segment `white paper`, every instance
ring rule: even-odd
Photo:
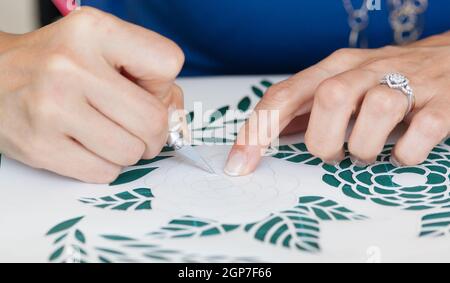
[[[415,166],[412,170],[422,170],[424,174],[415,172],[393,173],[391,181],[402,186],[392,188],[396,206],[377,203],[377,199],[388,200],[390,196],[375,189],[387,173],[374,173],[369,176],[372,183],[365,189],[362,181],[347,185],[358,194],[352,196],[345,186],[349,178],[337,176],[342,170],[332,174],[299,146],[286,149],[282,158],[266,157],[255,173],[247,177],[231,178],[222,173],[229,146],[200,146],[195,148],[216,169],[217,175],[211,175],[190,164],[172,152],[166,152],[161,155],[172,157],[151,163],[126,169],[123,172],[156,168],[135,181],[114,186],[86,184],[27,167],[3,156],[0,171],[0,262],[97,262],[101,261],[126,262],[317,262],[351,261],[355,262],[450,261],[450,225],[444,225],[450,218],[449,156],[450,146],[444,144],[439,147],[438,156],[428,161],[428,165]],[[204,109],[216,109],[227,105],[234,110],[244,96],[250,98],[252,108],[259,99],[252,86],[264,91],[267,86],[261,80],[280,81],[283,77],[227,77],[221,78],[183,79],[178,82],[184,89],[188,107],[192,108],[195,101],[202,101]],[[422,193],[400,193],[403,188],[422,186],[427,186],[422,198],[415,198]],[[282,139],[283,144],[298,144],[302,142],[302,135]],[[409,210],[414,204],[407,201],[416,201],[418,205],[430,205],[429,209]],[[357,168],[349,167],[350,173],[356,176]],[[330,176],[339,179],[335,186]],[[224,120],[214,122],[219,126]],[[425,184],[431,180],[437,184]]]

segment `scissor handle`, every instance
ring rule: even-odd
[[[82,5],[80,5],[80,0],[52,0],[52,1],[61,13],[64,17],[65,16]]]

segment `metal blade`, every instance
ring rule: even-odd
[[[181,149],[176,151],[177,153],[193,162],[196,166],[212,174],[216,173],[214,170],[203,158],[192,146],[188,145],[187,145],[182,148]]]

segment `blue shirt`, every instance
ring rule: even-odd
[[[181,46],[186,55],[186,63],[182,75],[256,74],[295,73],[319,61],[338,48],[348,47],[349,30],[347,16],[341,0],[82,0],[83,5],[90,5],[112,13],[124,19],[157,32],[173,40]],[[382,0],[382,10],[369,12],[370,22],[367,32],[370,47],[379,47],[393,43],[393,33],[388,21],[389,9],[385,0]],[[422,37],[444,32],[450,29],[450,0],[429,0],[430,4],[425,14],[425,29]],[[359,4],[354,0],[355,6]]]

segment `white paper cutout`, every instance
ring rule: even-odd
[[[256,172],[250,176],[238,177],[230,177],[223,173],[223,169],[230,147],[226,146],[202,146],[196,148],[215,170],[218,174],[210,174],[181,159],[175,158],[168,160],[166,168],[161,168],[146,178],[146,185],[152,188],[156,198],[154,205],[155,209],[159,209],[174,212],[180,215],[189,215],[201,217],[207,217],[225,223],[248,223],[259,220],[274,211],[295,206],[297,197],[301,189],[300,182],[292,173],[284,172],[269,162],[263,162]]]

